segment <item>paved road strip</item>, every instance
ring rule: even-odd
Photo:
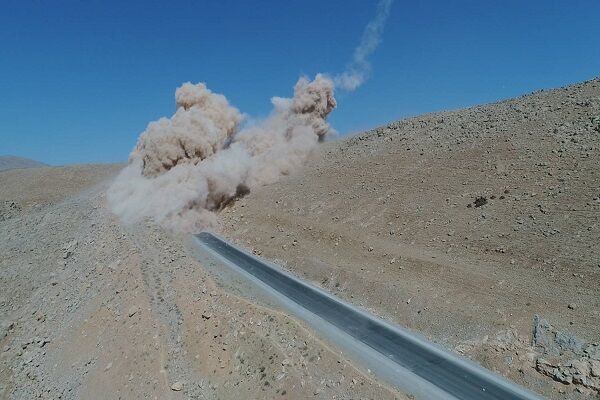
[[[438,388],[450,398],[475,400],[473,399],[531,400],[539,397],[487,370],[446,351],[404,330],[357,309],[351,305],[268,264],[232,245],[215,235],[207,232],[194,235],[198,241],[236,266],[259,280],[305,309],[318,316],[403,368],[409,371]]]

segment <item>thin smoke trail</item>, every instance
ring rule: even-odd
[[[352,60],[345,71],[335,76],[334,81],[336,88],[342,89],[348,91],[353,91],[363,84],[369,78],[371,71],[371,65],[369,61],[369,57],[376,49],[380,43],[387,18],[388,18],[393,0],[381,0],[378,4],[375,18],[368,23],[363,33],[360,43],[354,52]]]

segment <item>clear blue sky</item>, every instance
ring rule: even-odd
[[[249,1],[49,1],[3,0],[0,15],[0,153],[23,156],[54,164],[124,161],[148,122],[174,113],[174,89],[184,81],[205,81],[211,89],[226,95],[240,110],[258,118],[269,113],[271,95],[288,96],[299,75],[343,71],[365,27],[374,14],[376,1],[359,0]],[[332,125],[344,135],[410,115],[473,105],[584,80],[600,75],[600,0],[412,1],[395,0],[381,45],[372,58],[373,76],[354,93],[338,93],[338,108],[331,116]]]

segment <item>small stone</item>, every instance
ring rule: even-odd
[[[137,306],[133,306],[129,309],[128,314],[128,316],[131,317],[134,315],[138,312],[138,308]]]
[[[486,197],[480,196],[481,197],[477,197],[473,203],[473,205],[477,208],[482,207],[482,206],[487,204],[488,202]]]
[[[571,362],[571,367],[573,371],[573,373],[577,374],[581,376],[588,376],[590,373],[590,366],[587,360],[576,360]]]
[[[171,390],[176,391],[180,391],[182,390],[184,385],[183,382],[179,381],[177,381],[171,385]]]
[[[104,369],[104,371],[107,371],[111,369],[112,367],[112,362],[109,362]]]
[[[212,313],[207,312],[203,312],[205,313],[202,313],[201,317],[204,319],[208,320],[212,317]]]
[[[600,377],[600,361],[596,360],[591,360],[590,363],[591,371],[591,375],[594,377]]]
[[[576,307],[577,306],[573,303],[569,303],[568,306],[569,309],[574,310]]]
[[[4,338],[3,337],[8,335],[8,332],[14,328],[14,322],[4,321],[2,322],[0,322],[0,339]]]

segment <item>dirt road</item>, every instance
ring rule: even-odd
[[[187,398],[210,399],[270,398],[405,398],[356,369],[293,319],[223,291],[185,249],[185,238],[172,236],[151,223],[123,228],[106,207],[105,196],[107,181],[120,167],[104,166],[95,168],[77,167],[0,172],[1,200],[15,205],[0,223],[0,322],[0,398],[21,399],[43,398],[52,399]],[[73,177],[78,177],[81,184],[75,188]]]

